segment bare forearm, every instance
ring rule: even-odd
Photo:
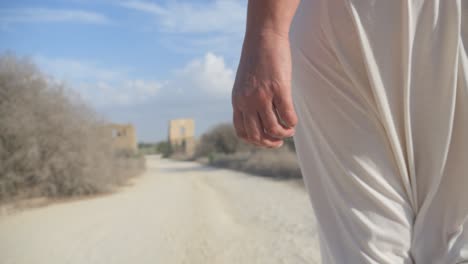
[[[248,5],[247,25],[246,32],[246,38],[254,37],[259,35],[272,33],[284,37],[288,36],[290,27],[295,13],[300,2],[300,0],[249,0]]]
[[[291,58],[289,40],[288,36],[291,24],[300,0],[249,0],[246,33],[239,65],[232,93],[233,115],[233,122],[238,136],[246,141],[258,146],[271,147],[280,147],[283,143],[283,139],[293,135],[298,120],[293,106],[291,92]]]

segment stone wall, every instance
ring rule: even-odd
[[[169,121],[169,141],[173,148],[177,152],[184,152],[185,154],[192,155],[195,149],[195,123],[193,119],[175,119]]]
[[[129,124],[109,124],[108,127],[110,135],[113,140],[113,145],[116,150],[125,151],[136,154],[138,151],[136,131],[133,125]]]

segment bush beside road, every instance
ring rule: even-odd
[[[105,120],[101,119],[93,110],[62,84],[58,83],[42,73],[29,61],[10,54],[1,54],[0,59],[0,202],[33,197],[63,197],[87,195],[106,192],[124,183],[127,179],[140,173],[144,167],[144,161],[141,156],[125,153],[116,153],[112,146],[111,137],[107,133]]]
[[[251,146],[246,144],[236,136],[234,128],[231,124],[221,124],[202,135],[201,139],[197,146],[193,159],[201,161],[212,166],[232,169],[262,176],[285,179],[298,178],[302,177],[295,151],[293,139],[288,138],[283,146],[277,149],[264,149]]]

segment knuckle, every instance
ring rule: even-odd
[[[266,130],[268,134],[275,136],[282,136],[283,134],[281,130],[276,126],[272,126],[266,129]]]
[[[252,141],[257,142],[261,142],[262,139],[259,134],[255,133],[255,134],[250,135],[249,139]]]
[[[266,139],[262,140],[262,146],[269,148],[275,148],[277,144],[276,143]]]
[[[270,134],[278,138],[286,137],[290,134],[288,130],[287,130],[282,126],[279,124],[275,124],[271,129],[271,130]]]
[[[256,95],[258,101],[263,102],[265,102],[269,100],[271,96],[265,91],[263,90],[265,89],[259,89]]]
[[[292,126],[296,126],[298,122],[298,121],[297,117],[293,114],[291,113],[288,117],[288,121],[287,119],[288,125]]]
[[[272,104],[272,100],[270,95],[265,94],[265,92],[260,94],[259,95],[257,98],[257,102],[259,106],[263,108],[267,108],[271,106]]]
[[[245,111],[261,109],[268,107],[272,104],[272,96],[269,92],[264,89],[260,88],[256,88],[254,91],[246,92],[236,96],[232,100],[232,104],[233,108],[245,112]]]
[[[265,130],[265,134],[267,134],[268,135],[277,138],[275,137],[280,137],[281,135],[281,133],[275,128],[271,128],[273,129],[267,129]]]
[[[284,95],[280,96],[276,96],[274,99],[274,102],[275,106],[283,111],[288,112],[293,108],[292,102],[291,98]]]
[[[274,99],[274,104],[278,107],[282,107],[284,105],[285,101],[283,96],[276,96]]]
[[[262,139],[261,142],[262,146],[268,147],[270,144],[271,146],[271,142],[270,141],[266,139]]]

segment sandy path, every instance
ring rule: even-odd
[[[46,207],[31,209],[11,215],[0,217],[0,264],[25,263],[47,264],[138,263],[178,264],[183,263],[191,264],[288,263],[318,263],[320,259],[312,211],[305,191],[292,184],[225,170],[207,168],[194,163],[177,162],[147,157],[147,173],[137,179],[133,185],[125,188],[118,193],[97,198],[51,205]]]

